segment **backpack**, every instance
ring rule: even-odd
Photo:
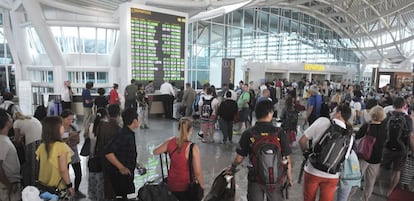
[[[325,117],[329,118],[330,116],[330,108],[328,104],[326,102],[322,101],[320,111],[320,117]]]
[[[360,187],[362,175],[361,176],[360,164],[357,156],[355,152],[352,149],[348,157],[344,161],[340,177],[340,184],[343,185],[350,186],[348,187],[356,186]]]
[[[284,120],[281,126],[284,130],[296,130],[296,129],[298,122],[298,111],[297,111],[293,108],[289,108],[285,111]]]
[[[13,114],[13,110],[12,112],[14,105],[13,103],[9,105],[6,111],[10,116],[13,120],[14,123]],[[14,129],[15,128],[11,128],[10,130],[9,128],[8,135],[9,137],[13,137],[15,136]]]
[[[249,90],[250,99],[249,100],[248,105],[249,103],[249,107],[252,111],[255,107],[256,103],[256,98],[254,90]]]
[[[204,118],[208,119],[211,116],[213,111],[212,102],[214,98],[213,96],[210,100],[206,100],[204,96],[202,99],[203,100],[203,104],[201,108],[201,117]]]
[[[201,93],[197,93],[193,102],[192,107],[193,110],[196,114],[199,110],[199,102],[201,97]]]
[[[388,120],[386,126],[387,133],[387,137],[385,145],[386,148],[393,151],[402,151],[407,150],[408,135],[409,133],[407,129],[406,119],[405,114],[398,112],[390,112],[388,115]]]
[[[325,132],[322,136],[320,140],[314,145],[310,159],[312,166],[319,170],[332,174],[335,174],[340,171],[341,165],[344,159],[350,145],[351,141],[351,135],[347,133],[347,130],[341,127],[333,122],[332,121],[330,126]]]
[[[251,135],[250,139],[252,143],[251,146],[252,149],[251,160],[256,181],[257,182],[265,185],[270,188],[271,191],[280,187],[282,187],[285,182],[287,173],[286,172],[287,168],[287,164],[282,164],[283,157],[281,153],[281,147],[280,140],[279,136],[280,128],[276,128],[275,133],[262,133],[258,134],[254,131],[254,127],[250,131]]]

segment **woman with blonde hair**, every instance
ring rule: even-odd
[[[368,201],[373,191],[374,185],[379,171],[383,153],[384,144],[387,137],[386,128],[386,124],[382,123],[386,116],[384,110],[381,106],[375,106],[370,109],[369,114],[371,118],[371,122],[363,125],[359,130],[356,135],[356,140],[368,135],[374,136],[376,140],[374,146],[373,144],[372,153],[369,159],[362,159],[359,155],[360,166],[361,172],[365,179],[364,190],[364,200]]]
[[[73,153],[70,147],[66,143],[62,141],[62,136],[64,132],[63,121],[61,117],[55,116],[51,116],[45,118],[42,122],[42,142],[39,147],[36,151],[36,157],[39,162],[39,176],[38,181],[44,185],[51,187],[56,187],[62,190],[66,189],[70,196],[74,195],[74,189],[73,189],[69,174],[68,165],[71,161]]]
[[[156,155],[166,152],[169,154],[171,161],[170,167],[168,171],[168,187],[171,192],[176,196],[179,201],[190,201],[187,192],[190,181],[189,170],[189,166],[184,164],[188,164],[190,149],[189,150],[191,143],[190,138],[193,131],[193,123],[191,119],[185,117],[180,119],[179,124],[179,136],[170,138],[154,149],[153,154]],[[199,149],[198,145],[195,144],[193,147],[193,158],[192,162],[193,170],[195,178],[194,179],[198,181],[202,188],[205,189],[205,185],[203,175],[202,177],[202,172]]]
[[[39,146],[41,141],[42,135],[42,126],[39,120],[36,119],[29,116],[24,116],[21,112],[17,112],[13,115],[15,115],[15,120],[13,124],[14,131],[15,135],[15,144],[24,146],[25,154],[25,161],[22,165],[23,185],[25,186],[30,185],[34,185],[37,178],[38,171],[38,167],[36,164],[36,160],[35,151]]]

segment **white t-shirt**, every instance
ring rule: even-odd
[[[7,177],[9,181],[13,183],[16,182],[20,182],[21,177],[20,174],[20,163],[18,157],[17,152],[13,144],[10,140],[8,136],[2,135],[0,135],[0,161],[3,161],[2,166],[3,169],[6,177]]]
[[[312,146],[314,146],[320,139],[326,130],[330,127],[331,123],[329,119],[325,117],[321,117],[316,120],[311,126],[304,131],[304,135],[310,140],[312,140]],[[308,173],[318,177],[336,179],[334,178],[339,178],[339,173],[334,174],[330,174],[319,170],[313,167],[309,161],[305,166],[304,170]],[[338,125],[343,128],[346,128],[346,124],[343,122],[337,119],[333,119],[333,123],[334,122]],[[352,147],[350,145],[347,153],[348,156],[348,152],[350,152],[350,151]]]
[[[22,136],[25,136],[25,145],[29,145],[29,144],[39,140],[41,140],[42,128],[40,121],[35,118],[30,118],[32,119],[27,119],[21,120],[19,119],[14,122],[13,127],[15,129],[17,128]]]
[[[387,114],[390,112],[394,111],[396,109],[392,106],[394,105],[389,105],[385,107],[384,108],[384,113]]]
[[[211,103],[211,105],[213,108],[213,110],[212,115],[216,115],[217,114],[216,111],[218,108],[219,102],[217,98],[214,98]],[[199,106],[200,108],[203,104],[203,97],[205,100],[209,100],[213,98],[213,96],[211,95],[204,95],[200,97]]]
[[[65,102],[71,102],[70,89],[69,91],[68,87],[64,87],[62,90],[61,96],[61,100]]]
[[[171,84],[167,82],[164,82],[160,87],[160,93],[162,94],[166,94],[175,96],[175,93],[173,88]]]
[[[237,101],[237,93],[233,90],[229,90],[231,93],[231,99],[235,101]]]

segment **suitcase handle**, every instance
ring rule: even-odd
[[[164,153],[159,155],[160,159],[161,171],[163,181],[165,178],[165,176],[168,176],[168,171],[169,167],[168,162],[168,154],[169,153],[165,152]],[[165,164],[167,169],[167,173],[165,175],[164,172],[163,158],[162,156],[164,155]]]

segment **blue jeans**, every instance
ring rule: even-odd
[[[337,195],[337,200],[335,201],[347,201],[350,193],[352,189],[352,186],[340,186],[339,188],[338,186]]]

